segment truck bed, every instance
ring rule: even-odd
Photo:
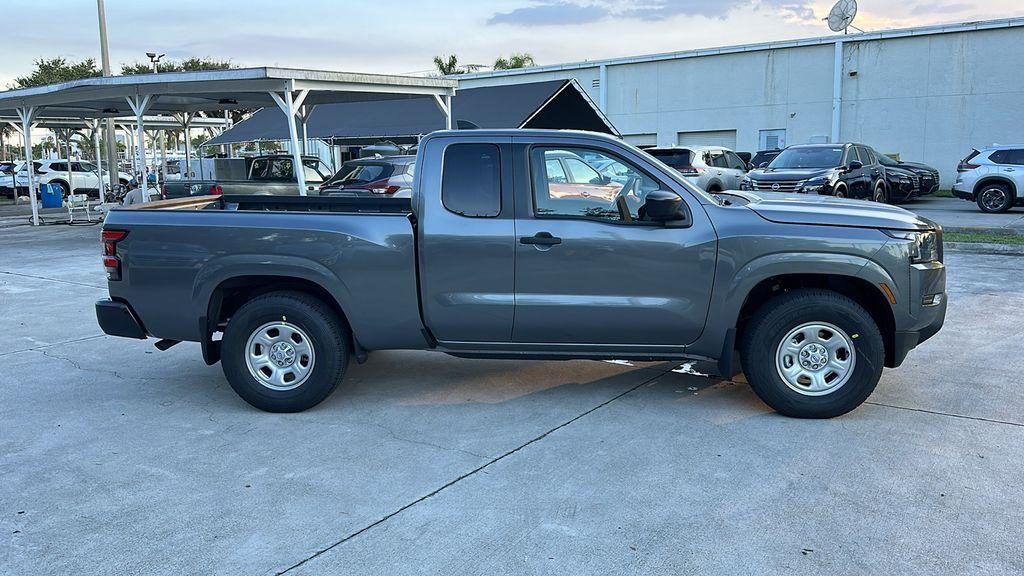
[[[199,341],[203,332],[195,318],[207,318],[212,297],[226,281],[242,277],[279,278],[283,281],[304,281],[324,287],[339,303],[363,346],[371,350],[379,343],[402,343],[416,349],[425,346],[418,304],[415,240],[409,200],[339,197],[210,196],[176,199],[110,210],[103,229],[129,232],[118,244],[118,254],[122,260],[123,280],[109,283],[111,298],[129,300],[149,335],[176,340]]]

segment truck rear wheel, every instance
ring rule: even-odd
[[[270,412],[296,412],[305,410],[322,402],[339,384],[347,367],[351,342],[350,334],[333,310],[319,299],[300,292],[272,292],[256,298],[241,306],[231,318],[225,330],[222,345],[222,365],[224,373],[233,389],[246,401],[255,407]]]
[[[755,313],[744,332],[741,344],[741,356],[744,372],[755,393],[767,404],[781,414],[801,418],[829,418],[846,413],[862,404],[874,390],[880,378],[884,362],[884,345],[878,326],[866,310],[850,298],[828,290],[800,289],[770,300]]]

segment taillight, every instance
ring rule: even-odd
[[[369,189],[372,193],[379,194],[393,194],[397,192],[402,187],[395,185],[386,185],[386,183],[379,184],[373,184],[369,185]]]
[[[166,185],[162,185],[161,190],[161,198],[165,200],[167,199],[167,190]]]
[[[691,167],[685,167],[677,168],[678,172],[685,176],[692,176],[699,175],[704,171],[700,168],[695,167],[689,166]]]
[[[117,254],[116,244],[122,240],[127,236],[127,231],[119,230],[110,230],[104,229],[101,233],[101,238],[103,246],[103,264],[107,274],[107,279],[111,281],[117,281],[121,280],[121,275],[120,260]]]
[[[958,167],[958,172],[962,172],[975,169],[980,168],[980,164],[975,164],[964,161],[962,161]]]
[[[222,195],[223,191],[222,187],[218,184],[215,184],[211,186],[210,190],[210,194],[213,195]]]

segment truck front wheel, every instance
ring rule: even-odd
[[[340,382],[347,367],[351,342],[350,334],[333,310],[319,299],[300,292],[287,291],[262,295],[241,306],[230,319],[224,333],[222,345],[222,365],[224,373],[233,389],[246,401],[255,407],[270,412],[297,412],[313,407],[327,398]]]
[[[744,372],[755,393],[767,404],[781,414],[801,418],[829,418],[849,412],[864,402],[873,391],[880,378],[884,362],[884,344],[877,324],[866,310],[850,298],[828,290],[799,289],[770,300],[757,311],[744,330],[741,345],[741,356]]]

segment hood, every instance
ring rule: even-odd
[[[899,167],[906,169],[917,171],[936,172],[938,171],[934,168],[926,164],[915,162],[900,162]]]
[[[760,182],[803,180],[828,175],[834,172],[835,168],[790,169],[788,168],[780,169],[763,168],[748,172],[748,176],[753,180]]]
[[[785,224],[819,225],[904,230],[925,230],[935,228],[934,224],[902,208],[860,200],[843,199],[826,196],[764,192],[729,191],[728,195],[739,196],[747,200],[746,207],[768,221]]]

